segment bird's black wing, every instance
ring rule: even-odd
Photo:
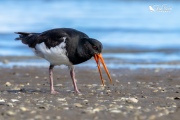
[[[64,37],[68,37],[68,34],[64,31],[61,29],[51,29],[53,30],[49,30],[42,33],[37,37],[37,42],[38,44],[44,42],[46,46],[50,49],[52,47],[54,47],[58,45],[64,41]]]
[[[25,44],[32,48],[35,48],[36,44],[39,44],[44,42],[48,49],[49,48],[54,47],[65,41],[67,45],[67,49],[76,49],[73,47],[77,47],[77,45],[80,39],[84,38],[88,38],[88,36],[86,34],[74,29],[68,28],[56,28],[58,29],[53,29],[45,31],[46,32],[38,33],[32,33],[20,32],[16,32],[16,34],[20,34],[18,38],[16,38],[16,40],[20,40]]]
[[[81,32],[74,29],[68,28],[56,28],[58,29],[54,29],[46,31],[39,35],[37,39],[37,43],[42,43],[43,41],[48,48],[54,47],[65,41],[66,45],[67,43],[69,47],[73,47],[72,46],[68,44],[70,43],[74,43],[78,42],[79,39],[86,37],[88,37],[87,35]]]

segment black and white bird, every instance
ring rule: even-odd
[[[101,71],[100,66],[100,62],[101,62],[111,82],[112,82],[112,80],[107,68],[104,62],[103,58],[101,54],[102,50],[102,44],[98,40],[91,38],[90,38],[84,33],[74,29],[68,28],[56,28],[58,29],[53,29],[40,33],[35,33],[19,32],[15,32],[16,34],[20,34],[18,38],[15,39],[17,40],[21,40],[22,42],[30,47],[36,55],[45,59],[50,63],[49,69],[50,87],[51,94],[54,94],[59,93],[54,89],[53,82],[53,70],[54,66],[59,65],[65,65],[69,67],[70,69],[70,73],[74,87],[74,91],[78,93],[80,93],[77,87],[75,78],[74,65],[82,63],[88,60],[93,57],[94,57],[95,61],[96,61],[102,83],[104,86],[104,80],[103,80]]]

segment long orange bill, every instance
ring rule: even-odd
[[[94,56],[95,62],[96,60],[97,65],[100,75],[101,80],[104,87],[104,79],[103,79],[100,67],[100,63],[101,62],[107,74],[110,81],[110,83],[112,83],[112,79],[108,70],[105,63],[103,58],[102,55],[103,54],[95,54]],[[100,62],[98,61],[100,60]]]

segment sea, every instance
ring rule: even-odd
[[[180,1],[176,0],[0,0],[0,57],[11,56],[17,57],[24,56],[34,56],[33,51],[19,41],[15,41],[15,38],[19,36],[13,32],[23,31],[24,32],[42,32],[49,29],[58,28],[73,28],[84,32],[90,37],[94,38],[102,42],[103,46],[103,55],[108,67],[116,69],[123,68],[135,69],[140,68],[165,68],[180,69]],[[0,66],[48,66],[48,62],[42,59],[23,59],[19,61],[13,61],[6,64],[2,61],[0,61]],[[83,67],[97,67],[93,59],[80,65]]]

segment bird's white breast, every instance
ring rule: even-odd
[[[71,65],[73,64],[69,61],[69,60],[67,56],[67,52],[65,46],[66,48],[65,38],[64,41],[57,46],[53,47],[52,46],[49,50],[48,46],[47,48],[44,42],[41,43],[36,45],[34,50],[33,50],[36,55],[46,59],[48,61],[53,65],[62,65],[62,64],[70,66]]]

